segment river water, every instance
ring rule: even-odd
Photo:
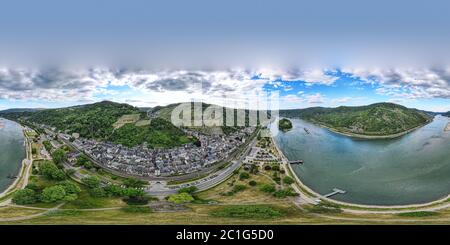
[[[22,161],[26,156],[25,147],[24,143],[25,139],[20,125],[12,121],[0,118],[0,193],[7,189],[10,184],[15,181],[10,177],[18,175],[21,168]]]
[[[305,160],[303,165],[293,165],[294,171],[304,184],[320,194],[331,193],[333,188],[338,188],[346,191],[346,194],[339,194],[331,197],[336,200],[360,204],[377,205],[397,205],[422,203],[436,200],[448,195],[450,191],[450,132],[444,132],[444,128],[450,121],[448,117],[436,116],[433,122],[404,136],[394,139],[388,139],[368,140],[352,138],[334,133],[328,130],[299,119],[292,119],[293,129],[285,133],[280,132],[275,136],[275,140],[282,151],[289,160]],[[303,129],[308,128],[309,134]],[[275,125],[271,125],[274,131]]]

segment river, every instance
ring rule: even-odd
[[[436,116],[433,122],[399,138],[370,140],[353,138],[334,133],[326,129],[299,119],[291,119],[293,126],[292,130],[284,133],[280,132],[274,137],[277,144],[289,160],[303,160],[305,164],[292,166],[294,171],[304,184],[320,194],[331,193],[333,188],[338,188],[346,191],[346,194],[339,194],[331,197],[336,200],[359,204],[376,205],[402,205],[423,203],[433,201],[446,196],[450,193],[450,132],[444,130],[450,119],[442,116]],[[303,129],[308,128],[309,133]],[[271,125],[274,131],[275,125]]]
[[[14,182],[14,179],[10,178],[13,176],[17,176],[21,168],[22,161],[26,156],[25,148],[24,141],[25,143],[25,138],[23,134],[21,126],[15,122],[0,118],[0,193],[7,189],[10,184]]]

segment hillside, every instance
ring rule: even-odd
[[[415,109],[410,109],[403,106],[391,103],[379,103],[366,106],[352,107],[343,106],[335,108],[328,108],[318,107],[294,110],[284,110],[280,111],[280,116],[289,117],[297,117],[329,128],[338,132],[355,136],[394,136],[423,125],[430,121],[432,117],[425,113]]]
[[[172,147],[181,145],[190,141],[183,131],[169,123],[161,119],[152,120],[147,123],[138,124],[142,121],[130,123],[117,123],[127,115],[133,115],[137,117],[136,119],[147,119],[146,113],[133,106],[126,104],[122,104],[106,101],[97,103],[65,108],[43,110],[31,112],[27,111],[21,112],[4,113],[0,115],[15,120],[22,120],[39,124],[45,124],[67,133],[79,133],[81,137],[98,139],[122,144],[130,147],[147,142],[149,147]]]
[[[172,112],[180,103],[172,104],[165,106],[157,106],[152,109],[152,113],[155,117],[164,119],[170,122],[171,118]],[[216,133],[222,133],[227,134],[235,131],[240,127],[232,126],[222,126],[218,127],[190,127],[191,130],[199,131],[199,132],[207,134]],[[250,111],[242,109],[233,109],[234,113],[234,125],[237,125],[237,115],[244,111],[245,117],[245,125],[249,126],[249,121],[248,117]],[[226,107],[222,107],[223,125],[226,125],[227,116],[226,113]],[[204,111],[212,104],[201,103],[202,107],[202,111]],[[193,120],[194,116],[193,106],[192,108],[191,115]],[[259,118],[257,122],[259,124]]]
[[[450,111],[448,112],[441,114],[444,116],[450,117]]]

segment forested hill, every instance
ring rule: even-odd
[[[381,136],[398,134],[425,124],[430,121],[432,117],[426,113],[415,109],[410,109],[403,106],[391,103],[377,103],[373,105],[353,107],[343,106],[335,108],[330,108],[316,107],[304,109],[286,110],[281,110],[279,115],[284,117],[299,118],[328,127],[339,132],[352,134],[372,136]]]
[[[70,133],[79,133],[81,137],[90,138],[118,143],[131,147],[137,145],[147,142],[149,147],[171,147],[178,146],[191,141],[184,132],[163,119],[157,118],[150,121],[147,117],[146,112],[127,104],[123,104],[107,101],[97,103],[64,108],[42,110],[31,112],[27,111],[23,112],[4,113],[0,115],[7,118],[19,121],[23,120],[39,124],[44,124],[55,128],[63,132]]]
[[[450,117],[450,111],[448,112],[447,112],[441,115],[445,116]]]

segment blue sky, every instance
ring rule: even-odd
[[[153,106],[201,98],[209,102],[221,103],[225,95],[240,100],[250,93],[278,91],[281,95],[280,106],[284,108],[320,106],[358,105],[387,101],[427,110],[450,110],[450,2],[443,0],[415,1],[400,0],[396,1],[319,0],[309,1],[282,0],[278,1],[256,0],[241,1],[177,0],[154,1],[136,0],[59,1],[55,0],[0,0],[0,109],[16,107],[59,107],[92,102],[108,99],[140,106]]]
[[[195,100],[224,105],[228,102],[238,103],[248,99],[249,105],[235,105],[239,107],[256,106],[258,98],[265,98],[266,94],[278,94],[279,108],[303,108],[317,106],[329,107],[365,105],[380,102],[392,102],[415,108],[440,112],[450,110],[450,68],[440,70],[423,68],[419,69],[340,68],[326,69],[262,69],[250,70],[246,69],[224,70],[172,70],[168,71],[124,70],[119,71],[106,67],[75,70],[55,70],[0,69],[0,109],[24,107],[51,108],[90,103],[106,100],[110,100],[145,107]]]

